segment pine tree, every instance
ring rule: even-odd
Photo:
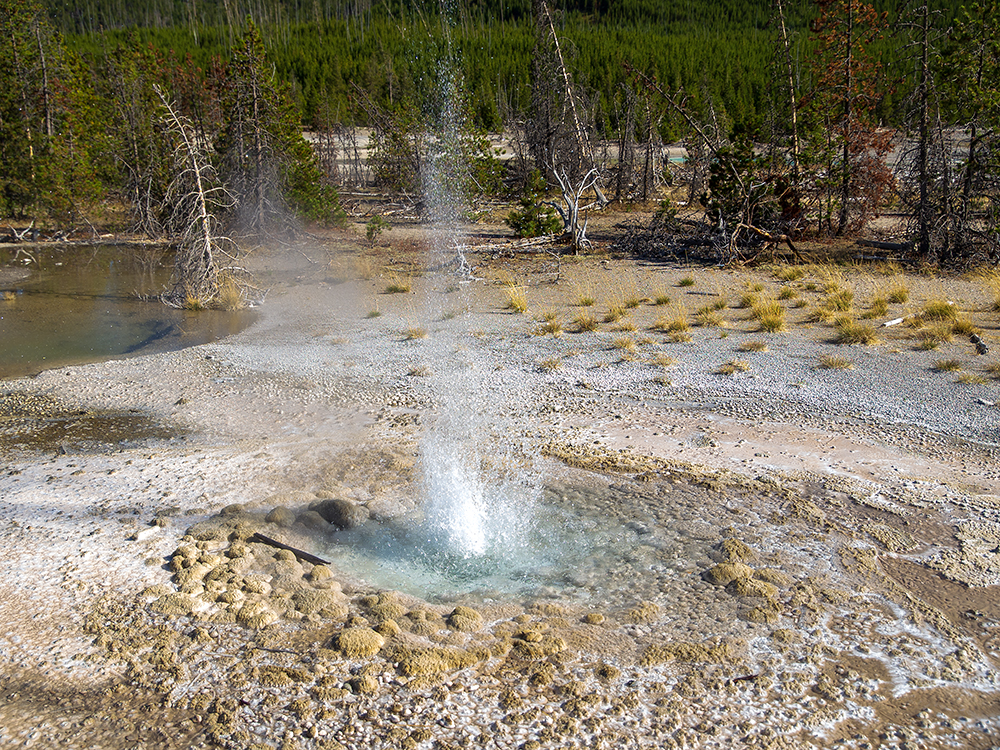
[[[113,113],[108,119],[108,136],[112,145],[111,152],[116,162],[112,178],[114,190],[130,214],[130,230],[156,237],[165,231],[163,212],[168,183],[171,146],[160,113],[163,105],[154,90],[156,61],[151,52],[140,50],[134,40],[131,45],[123,45],[109,53],[104,63],[101,79],[104,89],[104,97]]]
[[[907,48],[912,67],[913,88],[906,104],[905,125],[908,138],[898,163],[898,191],[904,207],[910,213],[917,253],[927,261],[936,260],[943,264],[948,262],[953,250],[953,224],[950,207],[952,190],[951,167],[940,108],[940,98],[937,83],[938,70],[932,64],[940,49],[943,33],[937,31],[934,23],[936,14],[927,0],[916,0],[900,18],[900,27],[908,30],[911,40]]]
[[[997,233],[999,211],[993,198],[1000,187],[1000,89],[1000,4],[993,0],[975,4],[962,14],[951,36],[951,43],[939,62],[945,102],[950,112],[950,121],[964,130],[965,142],[951,200],[954,246],[949,257],[941,258],[943,262],[978,259],[996,263],[1000,254],[1000,238]]]
[[[827,202],[826,221],[832,223],[832,212],[837,212],[836,228],[830,227],[837,236],[860,228],[874,214],[891,184],[891,174],[886,165],[886,157],[891,146],[889,133],[878,128],[876,109],[885,88],[883,64],[871,48],[881,37],[886,19],[867,4],[858,0],[817,0],[821,15],[812,24],[817,49],[814,65],[814,87],[803,103],[813,120],[814,147],[822,160],[822,168],[828,173],[825,179]]]
[[[0,185],[7,212],[20,218],[50,216],[62,221],[73,220],[83,205],[96,199],[101,189],[90,161],[94,135],[103,131],[94,118],[93,95],[79,61],[65,52],[60,38],[52,30],[40,5],[34,0],[0,0]]]
[[[286,87],[275,80],[272,68],[268,64],[263,42],[254,22],[248,21],[248,30],[237,42],[230,64],[227,95],[224,102],[224,126],[216,147],[221,159],[220,175],[237,202],[232,216],[237,230],[253,234],[264,234],[286,226],[289,212],[311,220],[327,223],[338,220],[340,212],[336,191],[318,168],[312,149],[302,136],[298,114]]]

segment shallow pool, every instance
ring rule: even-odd
[[[201,311],[195,312],[172,309],[158,300],[170,276],[172,256],[162,248],[143,246],[76,246],[0,249],[0,378],[18,377],[57,367],[177,349],[217,340],[242,330],[255,318],[252,312]]]

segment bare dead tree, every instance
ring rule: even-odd
[[[601,176],[597,168],[592,168],[579,180],[574,182],[563,169],[552,166],[552,171],[560,187],[563,205],[548,202],[560,215],[564,224],[564,236],[568,237],[575,254],[587,249],[592,245],[586,237],[587,221],[585,214],[587,210],[596,206],[603,207],[607,202],[597,186]],[[587,190],[594,190],[597,196],[595,202],[581,207],[580,203]],[[583,222],[581,226],[581,215],[584,215]]]
[[[787,98],[788,116],[790,128],[790,143],[789,154],[791,161],[791,188],[799,190],[799,156],[800,150],[798,128],[798,112],[797,93],[792,56],[792,44],[786,25],[784,5],[783,0],[775,0],[774,15],[771,20],[778,26],[779,35],[776,41],[775,60],[775,69],[783,78],[782,83],[785,88],[784,94]]]
[[[230,255],[226,249],[234,247],[232,240],[218,233],[219,222],[213,209],[230,207],[234,200],[219,182],[207,156],[205,147],[195,139],[190,123],[180,115],[158,86],[153,87],[163,106],[165,121],[175,141],[174,154],[174,177],[169,186],[166,199],[170,207],[170,224],[178,238],[171,288],[163,295],[163,301],[172,306],[205,307],[212,303],[219,293],[220,269],[215,256],[221,254]]]
[[[662,145],[658,130],[663,115],[653,108],[648,93],[644,98],[644,103],[646,134],[642,174],[642,182],[641,197],[642,201],[648,201],[656,184],[664,173],[664,167]]]
[[[579,92],[574,88],[551,12],[545,0],[534,0],[533,11],[535,26],[535,49],[533,55],[531,121],[528,130],[530,151],[536,166],[541,172],[557,166],[574,179],[594,167],[594,156],[585,125]]]
[[[713,108],[711,112],[712,122],[706,124],[698,120],[688,105],[688,100],[683,91],[673,92],[661,85],[654,79],[638,70],[626,60],[623,65],[627,74],[650,96],[655,95],[665,103],[668,109],[679,115],[688,127],[690,135],[686,140],[686,147],[688,155],[687,167],[690,172],[688,204],[693,204],[708,170],[708,165],[712,162],[720,148],[726,145],[728,138],[721,132]]]
[[[614,181],[614,194],[615,200],[620,201],[627,199],[631,194],[634,180],[635,164],[635,125],[636,95],[631,86],[623,86],[623,93],[624,99],[620,115],[618,146],[618,163]]]

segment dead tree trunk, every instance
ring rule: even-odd
[[[176,141],[174,156],[178,171],[168,191],[176,207],[175,227],[179,224],[182,231],[180,245],[177,252],[171,291],[164,295],[164,301],[174,306],[207,306],[217,294],[219,270],[214,256],[224,239],[215,235],[216,219],[209,205],[213,195],[219,194],[223,189],[212,185],[211,168],[201,149],[194,139],[189,125],[176,111],[159,87],[154,87],[164,109],[164,118]]]
[[[607,201],[597,188],[597,183],[600,177],[599,171],[593,167],[575,186],[564,170],[553,168],[553,172],[560,186],[564,206],[550,203],[560,215],[564,224],[564,235],[568,237],[575,254],[590,247],[591,243],[586,237],[587,222],[586,217],[580,224],[581,214],[594,205],[585,206],[581,208],[580,203],[584,193],[590,189],[595,189],[597,196],[597,205],[602,208]]]
[[[799,186],[799,146],[796,91],[790,41],[786,27],[784,9],[782,0],[776,0],[776,7],[780,30],[781,56],[785,65],[785,73],[789,103],[791,127],[792,186],[798,191]]]

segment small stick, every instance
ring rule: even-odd
[[[318,557],[306,552],[285,544],[259,533],[254,533],[247,541],[251,543],[255,542],[260,543],[291,552],[300,560],[316,565],[329,565],[330,563]]]

